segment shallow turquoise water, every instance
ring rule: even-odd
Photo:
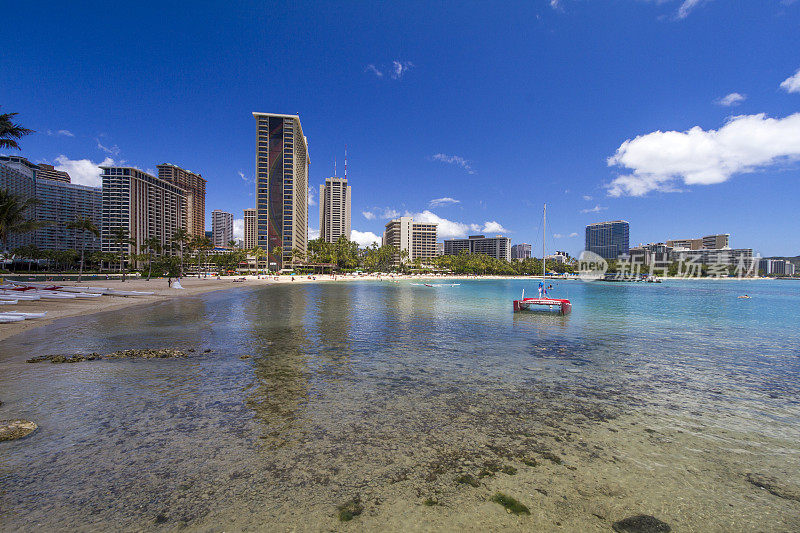
[[[0,348],[0,418],[22,417],[37,421],[41,428],[28,439],[0,444],[0,529],[145,527],[162,511],[168,515],[163,527],[206,525],[224,514],[217,501],[237,501],[237,514],[254,518],[252,524],[270,524],[284,513],[279,507],[246,506],[270,494],[271,502],[302,490],[309,508],[348,494],[367,474],[388,464],[385,476],[393,476],[402,455],[422,464],[445,447],[470,449],[469,439],[514,437],[541,426],[578,425],[627,413],[655,411],[702,420],[705,425],[750,434],[758,447],[759,438],[800,439],[800,283],[785,281],[670,281],[659,284],[557,282],[550,296],[571,298],[574,310],[568,317],[534,312],[512,313],[511,302],[525,288],[531,295],[537,283],[515,280],[468,280],[457,286],[426,287],[408,282],[358,282],[242,288],[101,315],[67,319],[3,342]],[[184,360],[111,360],[62,365],[24,363],[31,355],[147,348],[194,348],[194,356]],[[349,455],[382,458],[368,469],[346,473],[329,466]],[[514,426],[522,412],[529,426]],[[254,489],[253,475],[266,485]],[[765,445],[764,454],[780,453]]]

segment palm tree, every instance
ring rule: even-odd
[[[259,268],[260,260],[264,255],[264,249],[259,246],[255,246],[251,251],[251,253],[255,256],[256,260],[256,275],[259,276]]]
[[[73,230],[81,235],[80,266],[78,282],[79,284],[81,282],[84,265],[85,243],[85,233],[88,232],[97,237],[101,236],[99,230],[93,221],[89,218],[79,218],[67,224],[67,228]]]
[[[191,242],[192,247],[198,251],[198,278],[200,278],[201,274],[200,270],[202,262],[202,258],[205,256],[204,252],[212,248],[212,244],[210,239],[205,236],[196,236]]]
[[[191,235],[187,232],[185,228],[180,228],[175,231],[172,237],[171,241],[179,244],[180,256],[180,276],[183,277],[184,245],[188,243],[191,239]]]
[[[299,248],[296,247],[291,250],[292,262],[294,265],[295,261],[300,261],[300,262],[304,261],[305,255]]]
[[[276,265],[277,265],[279,269],[283,266],[282,264],[283,260],[282,253],[283,251],[281,246],[274,246],[272,252],[273,256],[277,257],[276,258]]]
[[[4,114],[0,114],[0,148],[13,148],[19,150],[21,150],[16,140],[35,132],[18,124],[14,124],[11,119],[19,113],[6,113]]]
[[[33,209],[39,202],[34,198],[24,198],[11,193],[6,190],[0,190],[0,240],[2,243],[2,251],[6,251],[10,234],[15,233],[27,233],[36,230],[44,224],[33,219],[29,219],[26,212]]]
[[[232,249],[236,247],[236,243],[237,244],[235,240],[229,240],[227,244],[228,244],[228,247]]]
[[[126,281],[126,270],[123,270],[123,267],[125,259],[125,254],[127,246],[132,244],[135,242],[130,238],[129,229],[120,227],[115,230],[112,234],[112,238],[114,243],[119,246],[120,272],[122,275],[122,282]]]
[[[152,258],[154,253],[160,254],[161,250],[161,242],[160,238],[154,236],[149,238],[144,241],[144,245],[147,249],[148,267],[148,274],[147,281],[151,280],[152,268]]]

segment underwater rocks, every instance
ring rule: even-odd
[[[670,526],[664,522],[650,515],[637,515],[612,523],[613,530],[619,533],[669,533],[671,530]]]
[[[0,420],[0,441],[8,441],[22,438],[34,432],[39,427],[34,422],[22,419],[14,419],[12,420]]]
[[[800,501],[800,491],[786,486],[782,486],[778,480],[772,477],[755,473],[748,473],[746,477],[747,481],[755,486],[766,490],[773,495],[788,500]]]
[[[114,352],[103,355],[95,352],[88,354],[58,355],[46,355],[33,357],[27,360],[28,363],[35,363],[48,361],[55,364],[66,363],[72,363],[105,359],[137,358],[144,359],[187,358],[187,352],[176,349],[129,349]],[[203,354],[211,353],[211,349],[206,349]],[[190,349],[189,352],[194,351]]]

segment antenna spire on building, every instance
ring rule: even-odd
[[[344,177],[346,180],[347,176],[347,171],[346,173],[347,167],[347,145],[345,145],[344,160]]]
[[[334,177],[337,177],[336,162],[337,164],[336,159],[336,157],[335,156],[334,165]]]

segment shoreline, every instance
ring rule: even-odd
[[[185,277],[180,279],[184,289],[174,289],[166,287],[166,278],[153,278],[149,281],[141,278],[131,278],[123,282],[119,280],[94,280],[79,284],[73,281],[53,282],[62,286],[101,286],[124,290],[153,291],[153,295],[124,297],[118,296],[106,296],[90,299],[22,301],[13,307],[3,308],[0,311],[11,311],[30,312],[47,311],[47,317],[0,325],[0,341],[39,327],[47,326],[60,319],[84,315],[91,315],[180,298],[200,295],[215,291],[246,287],[266,286],[284,283],[314,283],[368,281],[378,282],[425,281],[504,280],[537,280],[539,276],[461,275],[420,275],[402,274],[374,275],[325,275],[281,276],[234,276],[218,278],[207,278]],[[773,279],[768,277],[748,278],[669,278],[661,278],[668,281],[679,280],[684,281],[691,280],[752,281]],[[548,277],[548,281],[582,281],[576,278]],[[233,280],[245,278],[242,284]]]

